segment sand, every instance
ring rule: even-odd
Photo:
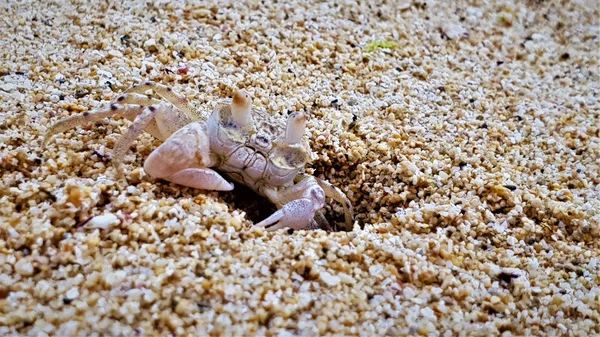
[[[0,64],[0,336],[276,335],[283,336],[349,335],[378,336],[591,336],[600,334],[600,104],[600,4],[596,1],[455,1],[449,2],[417,1],[333,1],[201,2],[185,4],[179,1],[5,1],[1,1]],[[315,158],[306,172],[329,181],[349,196],[356,214],[353,231],[280,231],[272,233],[251,226],[274,210],[242,185],[229,192],[209,192],[186,188],[145,175],[142,161],[161,143],[147,133],[136,140],[124,161],[125,177],[119,177],[110,162],[110,150],[131,123],[124,119],[108,119],[57,135],[42,152],[41,141],[48,125],[62,118],[103,106],[131,85],[148,80],[162,83],[187,97],[198,111],[209,113],[217,100],[229,97],[234,87],[247,89],[257,107],[275,115],[307,109],[311,114],[307,133]],[[330,222],[342,221],[341,207],[331,201],[324,210]]]

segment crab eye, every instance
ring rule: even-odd
[[[243,91],[235,91],[233,97],[231,107],[231,116],[233,120],[241,126],[249,125],[252,104],[252,100],[250,98],[248,93],[242,90]]]
[[[285,137],[286,142],[289,144],[294,144],[300,142],[305,131],[306,125],[306,119],[304,114],[300,112],[294,112],[288,115],[288,119]]]

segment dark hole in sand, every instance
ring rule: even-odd
[[[278,209],[268,200],[268,199],[256,193],[248,187],[242,184],[235,183],[233,191],[222,193],[223,201],[231,205],[234,209],[238,209],[246,212],[246,217],[254,223],[258,223],[266,218]]]

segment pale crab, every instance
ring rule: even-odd
[[[149,81],[139,85],[135,85],[121,94],[109,105],[91,112],[86,112],[63,119],[49,127],[42,143],[42,149],[46,146],[49,139],[54,135],[87,123],[118,115],[134,122],[118,140],[112,152],[112,162],[119,171],[121,162],[130,146],[144,130],[164,142],[150,154],[144,163],[144,170],[150,176],[197,189],[227,191],[232,190],[234,185],[226,180],[219,172],[234,181],[246,185],[275,204],[278,210],[256,225],[273,231],[282,228],[301,229],[311,229],[328,227],[328,223],[321,211],[328,196],[343,206],[346,230],[352,230],[353,212],[351,202],[342,191],[328,182],[304,173],[305,167],[309,160],[310,149],[304,138],[306,118],[305,112],[292,112],[287,118],[287,124],[266,112],[253,109],[251,97],[244,90],[235,90],[232,100],[218,102],[208,119],[190,107],[186,98],[164,85]]]

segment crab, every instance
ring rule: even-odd
[[[112,164],[122,173],[121,163],[129,147],[142,132],[147,132],[164,142],[146,158],[143,166],[146,173],[157,179],[163,179],[180,185],[203,190],[231,191],[235,186],[225,178],[249,187],[257,193],[265,197],[277,207],[277,211],[255,225],[270,231],[286,228],[297,230],[304,229],[329,228],[329,224],[322,211],[327,197],[343,205],[345,230],[352,230],[353,212],[351,202],[341,190],[328,182],[305,173],[305,167],[310,159],[310,149],[304,138],[307,116],[305,112],[294,112],[289,114],[286,123],[276,117],[252,107],[252,99],[245,90],[235,90],[231,99],[217,102],[209,117],[191,108],[186,98],[164,85],[149,81],[131,87],[120,95],[107,106],[60,120],[48,128],[42,143],[44,149],[52,136],[82,125],[118,115],[133,121],[124,134],[118,139],[112,152]]]

